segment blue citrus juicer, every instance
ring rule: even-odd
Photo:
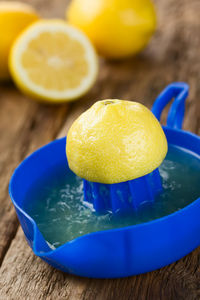
[[[25,203],[31,187],[59,165],[65,165],[67,174],[70,178],[72,173],[68,166],[65,151],[66,138],[62,138],[48,144],[35,152],[23,161],[15,171],[11,179],[9,188],[10,196],[15,207],[20,222],[27,240],[34,253],[52,266],[63,271],[81,276],[99,278],[112,278],[129,276],[147,272],[160,268],[173,262],[184,256],[200,245],[200,198],[180,210],[161,218],[148,222],[116,229],[93,232],[74,239],[53,250],[45,240],[34,221],[23,209]],[[98,211],[109,209],[114,213],[130,207],[135,210],[139,209],[140,204],[145,201],[151,201],[153,206],[154,197],[162,188],[159,173],[157,169],[152,173],[128,182],[106,186],[102,193],[102,185],[84,181],[84,192],[85,200],[93,203],[94,209]],[[181,130],[184,114],[185,100],[188,94],[188,85],[184,83],[172,83],[159,95],[153,106],[152,111],[159,121],[162,112],[166,105],[173,99],[171,107],[168,114],[167,125],[163,127],[168,143],[193,154],[200,159],[200,136]],[[121,194],[119,197],[118,188]],[[131,197],[131,201],[126,201]]]
[[[119,213],[128,211],[133,210],[137,211],[142,203],[147,202],[153,202],[157,194],[162,191],[162,184],[161,179],[158,168],[151,173],[146,175],[130,181],[113,184],[105,184],[94,182],[90,182],[84,179],[84,183],[83,187],[84,193],[84,200],[92,204],[95,211],[101,213],[105,211],[112,211],[112,213]]]

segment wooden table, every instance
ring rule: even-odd
[[[16,216],[14,208],[8,196],[8,185],[10,177],[15,167],[32,151],[58,137],[66,135],[69,126],[78,115],[92,104],[96,99],[116,98],[140,101],[150,108],[157,94],[169,83],[173,81],[185,81],[189,83],[191,88],[186,110],[184,129],[200,134],[200,0],[157,0],[156,2],[159,19],[157,32],[146,50],[135,58],[119,62],[100,61],[100,72],[97,82],[93,88],[85,97],[74,103],[56,106],[42,104],[32,101],[15,89],[12,83],[0,86],[0,264],[0,300],[13,299],[52,299],[97,300],[160,299],[200,299],[200,247],[185,257],[177,262],[159,270],[146,274],[123,279],[105,280],[84,279],[57,271],[35,256],[27,244]],[[29,2],[37,8],[43,17],[64,17],[64,11],[67,0],[23,0]]]

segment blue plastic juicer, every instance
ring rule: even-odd
[[[133,210],[137,211],[142,203],[147,202],[154,202],[155,197],[158,193],[162,191],[162,184],[158,168],[151,173],[146,175],[130,181],[113,184],[103,184],[94,182],[90,182],[84,179],[84,200],[92,204],[95,211],[101,213],[107,211],[112,211],[112,213],[122,213],[128,211]]]
[[[62,164],[66,165],[66,172],[71,173],[66,160],[65,149],[66,139],[62,138],[48,144],[35,152],[23,161],[15,171],[11,179],[9,188],[10,196],[15,207],[20,222],[27,240],[34,253],[52,266],[63,271],[81,276],[100,278],[112,278],[129,276],[147,272],[160,268],[173,262],[184,256],[200,245],[200,197],[189,205],[176,212],[153,221],[112,230],[93,232],[77,238],[53,250],[45,240],[39,230],[36,223],[23,209],[30,187],[58,165]],[[149,201],[153,202],[156,194],[162,190],[162,186],[158,168],[151,173],[137,179],[123,183],[108,185],[93,183],[84,180],[84,193],[85,201],[91,202],[96,211],[110,210],[114,213],[129,209],[138,210],[142,202]],[[168,143],[179,147],[194,154],[200,159],[200,136],[181,130],[185,107],[185,100],[188,95],[188,85],[184,83],[172,83],[159,95],[153,106],[152,111],[159,121],[162,112],[166,105],[173,99],[168,115],[167,124],[163,127]]]

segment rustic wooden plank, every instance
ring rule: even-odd
[[[6,84],[1,84],[0,89],[0,135],[1,139],[0,146],[0,183],[0,225],[1,229],[0,234],[0,264],[9,246],[10,242],[14,236],[18,227],[18,223],[15,212],[8,196],[8,183],[14,169],[23,158],[29,153],[55,138],[59,129],[63,124],[67,110],[67,105],[59,106],[48,106],[33,102],[25,96],[16,91],[11,83]],[[47,9],[49,6],[49,1],[34,1],[35,6],[40,8],[41,15],[50,16],[50,12],[54,11],[54,16],[64,16],[64,11],[63,7],[66,7],[67,1],[62,0],[51,2],[51,10]],[[23,1],[28,2],[32,3],[32,1]]]
[[[190,97],[187,106],[184,128],[199,133],[200,117],[200,104],[199,100],[200,90],[199,86],[200,76],[200,62],[199,58],[200,38],[199,34],[200,26],[199,12],[200,4],[198,0],[187,1],[187,0],[168,1],[160,0],[157,4],[160,16],[160,21],[158,31],[147,50],[136,58],[117,63],[101,61],[101,70],[98,81],[90,93],[80,101],[72,104],[69,117],[59,136],[64,136],[73,120],[96,100],[106,98],[117,98],[138,100],[150,107],[159,91],[168,83],[172,81],[187,81],[191,87]],[[176,263],[157,271],[142,275],[128,278],[112,280],[102,280],[86,279],[65,274],[52,268],[34,256],[25,241],[21,229],[19,229],[4,259],[0,272],[0,287],[2,299],[64,299],[88,300],[135,299],[186,299],[191,300],[200,298],[200,267],[199,263],[200,253],[200,247]],[[17,137],[15,138],[17,148],[24,143],[27,139],[22,137],[17,147]],[[31,138],[37,140],[34,134]],[[38,137],[40,141],[46,138]]]

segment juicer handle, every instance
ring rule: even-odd
[[[168,103],[174,98],[174,99],[168,113],[167,122],[167,126],[171,128],[177,129],[181,129],[184,116],[185,108],[185,101],[187,97],[189,92],[189,85],[183,82],[175,82],[170,84],[160,93],[160,94],[155,101],[153,105],[152,110],[153,113],[159,121],[163,110]]]

